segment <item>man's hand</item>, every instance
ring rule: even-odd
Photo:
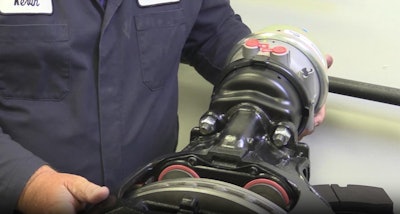
[[[27,183],[19,199],[17,209],[23,213],[27,214],[36,213],[42,213],[72,214],[85,208],[86,203],[95,204],[107,198],[109,194],[109,191],[107,187],[101,187],[88,181],[88,180],[80,176],[57,172],[48,166],[41,166],[32,176]]]
[[[314,121],[314,126],[316,127],[320,125],[323,121],[325,117],[326,112],[326,108],[325,103],[316,115],[315,114]],[[329,69],[333,63],[333,59],[332,56],[326,54],[327,66]],[[312,133],[314,131],[312,130],[304,130],[299,137],[299,139],[302,139],[303,137],[308,135]]]
[[[320,125],[323,121],[325,116],[326,110],[325,104],[315,116],[314,119],[314,125],[316,126]],[[327,65],[328,68],[330,68],[333,63],[333,59],[332,56],[328,55],[326,55]]]

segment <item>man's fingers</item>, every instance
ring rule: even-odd
[[[89,203],[93,204],[98,203],[104,200],[108,197],[109,193],[109,189],[106,187],[102,187],[95,184],[82,177],[78,176],[72,176],[67,180],[65,185],[68,190],[74,197],[74,198],[80,202],[85,203]]]
[[[327,66],[329,69],[332,65],[333,63],[333,57],[330,55],[326,55]]]
[[[325,105],[327,104],[324,104],[317,114],[316,116],[315,114],[314,120],[314,124],[315,126],[319,126],[323,121],[325,117],[326,112],[326,108]]]

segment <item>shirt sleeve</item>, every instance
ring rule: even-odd
[[[208,1],[204,1],[198,15],[196,22],[191,31],[182,54],[182,62],[192,65],[205,79],[214,84],[219,77],[220,72],[225,65],[228,56],[233,46],[240,40],[251,33],[250,29],[243,23],[240,16],[234,13],[234,12],[230,5],[228,0],[216,0]]]
[[[33,173],[41,166],[46,164],[44,161],[37,157],[27,150],[11,139],[9,135],[4,133],[0,127],[0,197],[0,207],[1,213],[13,213],[16,206],[21,193],[27,182]]]

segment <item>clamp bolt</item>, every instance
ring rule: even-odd
[[[290,139],[292,135],[290,131],[287,127],[282,126],[278,126],[275,131],[272,138],[273,142],[276,146],[281,147],[286,146],[289,142]]]
[[[199,128],[201,130],[199,130],[201,134],[206,135],[213,133],[216,129],[216,125],[217,119],[214,117],[210,115],[204,116],[206,117],[201,118]]]

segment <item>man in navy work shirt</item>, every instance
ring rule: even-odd
[[[178,96],[177,72],[180,61],[192,65],[208,80],[213,83],[224,65],[228,52],[235,43],[251,32],[232,11],[228,0],[108,0],[104,6],[97,0],[1,0],[0,7],[0,205],[1,213],[11,213],[17,210],[24,213],[73,213],[83,208],[86,204],[99,202],[107,197],[110,191],[116,191],[124,178],[153,159],[167,153],[174,152],[177,142],[178,128],[177,114]]]

